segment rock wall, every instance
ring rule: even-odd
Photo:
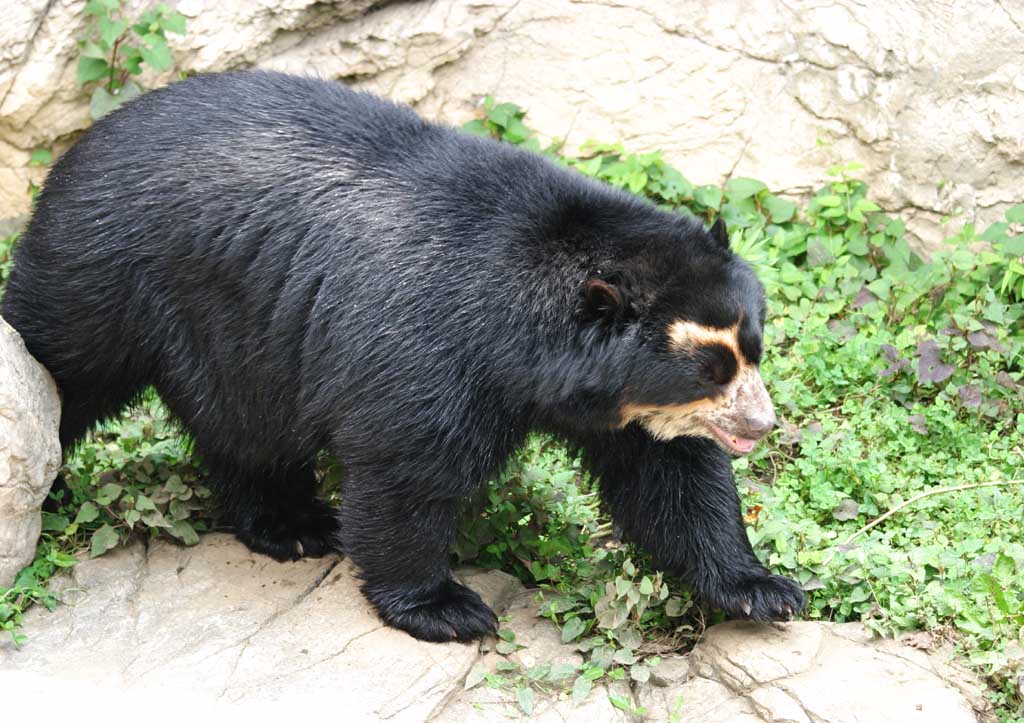
[[[887,210],[900,212],[923,242],[933,244],[967,220],[983,224],[1000,218],[1005,206],[1024,200],[1024,4],[1009,0],[965,0],[961,2],[764,0],[706,3],[695,0],[451,0],[379,2],[372,0],[179,0],[175,6],[190,19],[186,37],[173,43],[179,68],[201,71],[257,66],[336,78],[413,104],[429,117],[458,123],[470,117],[479,98],[488,93],[527,107],[530,125],[575,147],[588,139],[621,140],[632,150],[660,149],[692,180],[706,184],[738,174],[762,179],[777,190],[799,195],[820,186],[829,163],[859,160],[876,197]],[[52,147],[59,152],[88,121],[85,95],[74,86],[76,42],[85,23],[82,0],[27,0],[12,6],[0,33],[0,219],[27,211],[26,184],[43,170],[25,168],[32,147]],[[166,79],[148,78],[148,87]]]
[[[61,451],[58,436],[60,405],[57,389],[50,375],[30,355],[15,330],[0,317],[0,588],[9,586],[20,569],[32,561],[41,529],[40,508],[60,467]]]

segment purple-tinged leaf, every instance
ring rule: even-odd
[[[859,510],[859,505],[853,499],[844,499],[841,503],[834,508],[832,512],[834,519],[841,521],[845,521],[858,518]]]
[[[857,335],[857,329],[848,321],[836,319],[832,319],[828,321],[827,326],[834,334],[844,341],[851,339]]]
[[[909,362],[904,359],[899,359],[888,367],[878,373],[878,376],[882,378],[886,378],[895,374],[901,370],[910,366]]]
[[[918,344],[917,351],[919,356],[918,365],[918,379],[922,382],[940,383],[953,375],[955,367],[942,361],[940,349],[934,339],[926,339]]]
[[[912,429],[920,434],[924,435],[928,434],[925,417],[919,414],[908,416],[908,421]]]
[[[997,339],[985,331],[976,331],[968,334],[967,337],[968,342],[975,348],[980,349],[990,349],[999,352],[1004,352],[1003,346],[999,343]]]
[[[964,406],[971,408],[976,408],[980,406],[982,401],[981,386],[977,384],[967,384],[958,387],[958,394]]]
[[[878,373],[879,378],[886,378],[894,375],[903,369],[909,367],[909,363],[906,359],[900,358],[898,350],[890,344],[882,344],[880,348],[884,357],[890,362],[890,366]]]
[[[997,383],[1009,389],[1016,389],[1020,386],[1006,371],[999,371],[996,376]]]
[[[867,286],[863,285],[851,305],[851,308],[858,309],[865,307],[869,304],[879,300],[877,296],[869,290]]]

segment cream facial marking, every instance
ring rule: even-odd
[[[689,321],[677,320],[667,328],[670,350],[684,353],[706,345],[720,345],[732,350],[738,365],[737,373],[718,395],[679,405],[652,405],[624,404],[621,408],[622,427],[634,421],[640,424],[656,439],[667,440],[681,436],[700,436],[713,439],[733,453],[744,454],[751,451],[757,439],[765,435],[775,425],[775,412],[757,366],[748,362],[740,352],[738,338],[740,321],[728,328],[707,327]]]
[[[730,349],[741,366],[745,365],[745,361],[739,349],[738,337],[740,321],[727,328],[718,328],[706,326],[691,321],[677,320],[668,327],[667,332],[670,348],[680,351],[688,351],[700,346],[719,344]]]

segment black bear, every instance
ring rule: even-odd
[[[527,151],[423,121],[410,109],[329,82],[262,71],[196,76],[139,98],[96,123],[53,167],[18,248],[2,312],[56,381],[63,395],[62,446],[70,451],[87,431],[152,386],[188,431],[207,469],[226,518],[249,548],[284,561],[338,547],[360,567],[364,594],[387,623],[428,641],[471,640],[495,632],[496,618],[478,595],[453,579],[447,561],[461,501],[494,476],[531,429],[557,434],[575,449],[599,480],[603,501],[625,534],[708,601],[731,613],[756,620],[786,619],[803,606],[803,593],[792,580],[772,575],[756,560],[745,532],[727,453],[746,453],[775,423],[772,406],[758,373],[765,309],[762,288],[749,267],[730,251],[723,224],[711,228],[575,173]],[[337,514],[315,497],[314,461],[322,449],[342,460],[347,474]]]

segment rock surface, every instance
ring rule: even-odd
[[[442,721],[456,723],[522,718],[512,691],[480,685],[465,691],[465,678],[477,664],[493,670],[500,657],[486,641],[482,646],[422,643],[382,625],[360,595],[349,564],[334,557],[283,564],[249,552],[229,535],[212,534],[190,549],[159,541],[146,546],[139,543],[79,564],[63,584],[65,601],[53,614],[36,607],[26,615],[27,644],[19,650],[7,640],[0,641],[0,690],[9,708],[63,694],[46,708],[52,714],[113,700],[147,706],[167,715],[184,707],[190,712],[265,710],[268,705],[287,704],[289,712],[335,710],[346,720]],[[689,658],[665,657],[648,685],[631,689],[625,682],[597,683],[587,699],[576,705],[567,692],[536,695],[532,721],[626,721],[632,717],[610,704],[609,693],[624,697],[649,720],[736,723],[768,721],[974,723],[976,714],[956,686],[974,686],[971,680],[947,683],[946,668],[922,652],[869,638],[859,626],[835,626],[807,622],[778,627],[731,623],[712,627]],[[573,647],[561,644],[559,630],[536,615],[536,594],[503,573],[466,570],[459,575],[505,617],[504,624],[525,647],[509,656],[525,668],[544,662],[578,664],[583,660]]]
[[[58,437],[60,402],[55,384],[43,367],[29,354],[17,332],[0,317],[0,588],[9,586],[20,569],[32,561],[41,529],[40,508],[60,467],[61,453]]]
[[[757,177],[776,189],[800,195],[824,182],[823,169],[837,161],[863,162],[863,175],[886,210],[901,212],[919,238],[932,243],[957,228],[940,226],[941,217],[963,210],[962,221],[991,222],[1010,204],[1024,200],[1024,126],[1019,119],[1024,96],[1024,5],[1001,0],[931,3],[794,0],[783,4],[770,0],[710,5],[696,0],[450,0],[429,2],[356,0],[178,0],[175,4],[189,19],[187,36],[173,40],[178,68],[200,71],[256,66],[336,78],[416,105],[425,115],[457,123],[469,118],[479,97],[489,93],[529,108],[531,124],[548,135],[567,137],[571,148],[587,140],[622,141],[633,151],[661,149],[693,182],[713,184],[732,174]],[[0,219],[27,211],[26,183],[42,178],[42,170],[25,168],[31,149],[42,146],[60,151],[88,121],[86,97],[75,85],[76,42],[86,25],[78,0],[32,0],[19,4],[0,30]],[[144,78],[149,88],[165,78]]]

